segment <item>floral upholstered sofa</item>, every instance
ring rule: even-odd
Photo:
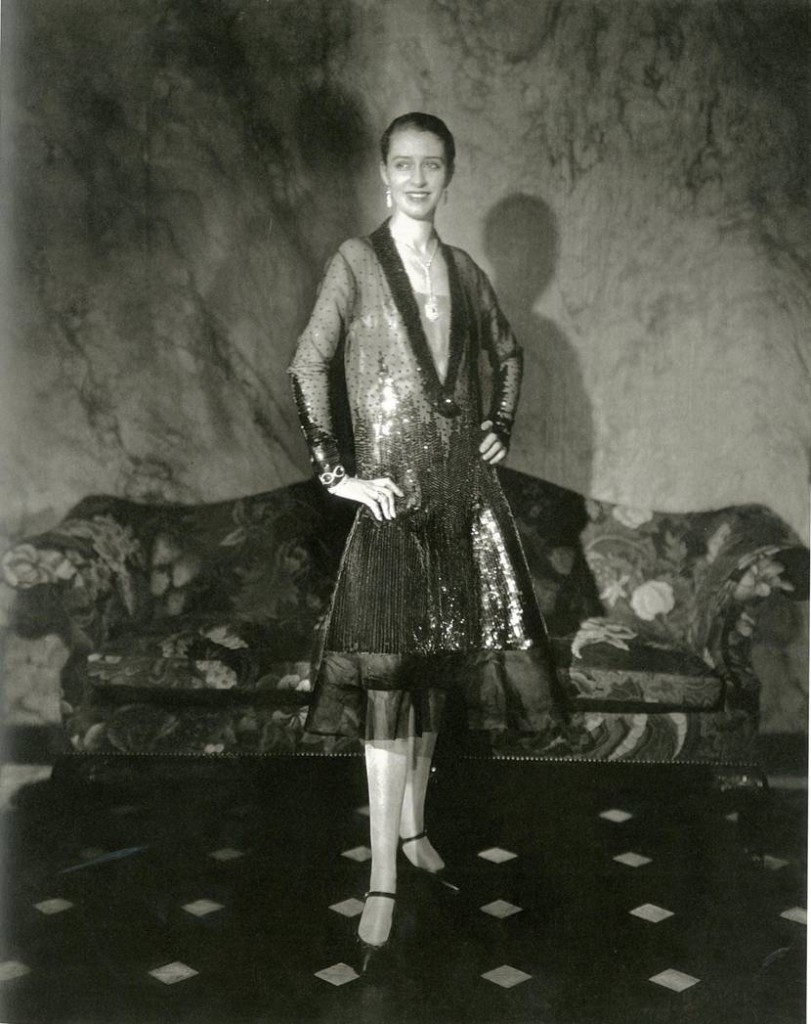
[[[65,751],[87,754],[208,754],[341,753],[358,749],[347,740],[311,737],[302,728],[311,689],[309,658],[327,603],[354,508],[309,481],[250,497],[206,505],[145,505],[101,495],[82,500],[55,529],[19,543],[2,557],[5,580],[17,590],[12,627],[28,636],[59,633],[71,653],[61,677]],[[555,651],[561,692],[569,709],[575,757],[651,761],[742,762],[758,726],[759,681],[752,667],[751,645],[760,612],[778,594],[807,601],[808,552],[790,528],[764,506],[748,505],[696,513],[661,513],[595,501],[512,470],[500,474],[518,524]],[[500,756],[533,756],[533,741],[521,735],[494,738],[491,751]]]

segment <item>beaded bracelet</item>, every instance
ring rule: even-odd
[[[337,485],[346,475],[346,471],[342,464],[337,464],[332,471],[326,471],[320,474],[318,478],[321,484],[330,489]]]

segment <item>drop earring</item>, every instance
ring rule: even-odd
[[[392,196],[390,188],[387,188],[385,195],[385,202],[387,209],[392,209]]]
[[[447,206],[448,200],[448,190],[446,189],[444,191],[444,195],[443,201]]]

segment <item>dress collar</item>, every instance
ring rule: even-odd
[[[418,366],[425,390],[432,403],[443,416],[456,416],[460,410],[453,400],[453,394],[464,348],[468,324],[467,307],[456,264],[450,250],[437,235],[438,244],[445,258],[449,281],[451,311],[449,365],[444,383],[440,380],[425,334],[414,293],[404,265],[397,249],[387,219],[370,237],[375,254],[383,270],[396,307],[404,323]]]

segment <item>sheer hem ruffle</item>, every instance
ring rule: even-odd
[[[467,729],[488,731],[496,742],[505,735],[528,734],[547,735],[551,746],[560,741],[563,724],[553,667],[544,649],[441,653],[433,655],[323,652],[305,730],[319,735],[333,735],[369,741],[400,739],[438,731],[445,694],[454,689],[466,709]]]

